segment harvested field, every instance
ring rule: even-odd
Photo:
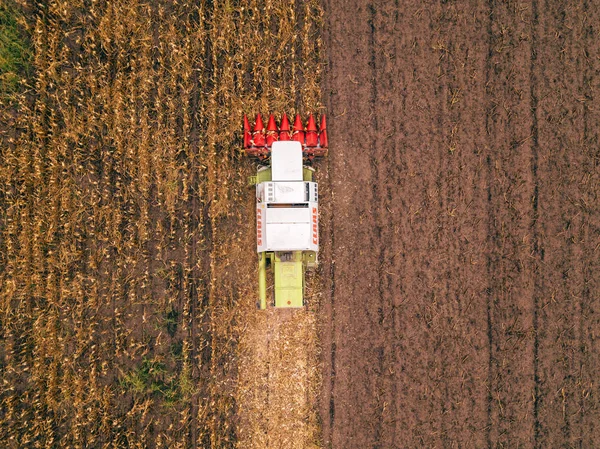
[[[321,413],[325,446],[337,448],[447,447],[600,447],[599,335],[600,187],[599,113],[595,102],[600,83],[599,8],[598,2],[408,2],[325,1],[325,35],[328,61],[323,94],[330,118],[329,184],[331,207],[325,272],[330,273],[323,303],[322,328],[324,373]]]

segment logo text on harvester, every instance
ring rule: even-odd
[[[262,212],[261,208],[257,208],[257,244],[258,246],[262,246]]]
[[[312,243],[316,245],[318,244],[318,215],[317,208],[313,206],[312,211]]]

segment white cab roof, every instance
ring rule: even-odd
[[[278,141],[272,143],[271,156],[272,181],[303,181],[303,162],[302,147],[299,141]]]

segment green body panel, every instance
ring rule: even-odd
[[[313,182],[313,174],[314,170],[307,167],[303,167],[303,181],[308,182]]]
[[[266,307],[266,265],[267,253],[258,253],[259,263],[259,292],[260,308],[264,310]]]
[[[272,179],[272,172],[271,167],[262,167],[257,173],[256,179],[256,183],[258,184],[264,182],[271,181]]]
[[[275,294],[275,307],[303,307],[304,268],[302,251],[291,251],[293,252],[283,253],[289,255],[286,257],[281,257],[281,253],[275,253],[273,260],[274,286]]]
[[[305,267],[310,270],[315,269],[317,265],[317,253],[313,251],[306,251],[304,252],[303,253],[303,259]]]

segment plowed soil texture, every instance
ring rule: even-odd
[[[599,377],[600,285],[599,129],[600,53],[598,2],[517,1],[399,1],[375,2],[326,0],[324,30],[328,57],[323,95],[329,114],[330,153],[328,178],[320,190],[331,208],[323,217],[326,246],[323,271],[327,278],[321,320],[323,369],[322,412],[324,446],[338,448],[399,448],[600,447]]]

